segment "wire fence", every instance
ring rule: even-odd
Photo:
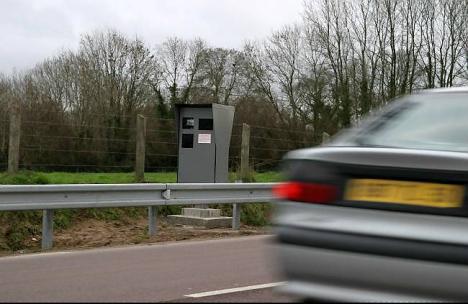
[[[129,172],[134,170],[136,143],[136,128],[135,124],[136,116],[111,116],[104,114],[91,114],[97,117],[108,117],[113,119],[106,121],[85,123],[66,118],[61,121],[52,121],[22,118],[21,125],[20,156],[20,169],[43,171]],[[288,151],[300,148],[314,146],[314,137],[312,133],[304,130],[293,130],[276,126],[270,126],[250,125],[251,130],[250,143],[250,164],[253,170],[261,172],[266,171],[277,170],[282,158]],[[145,171],[149,172],[162,171],[175,171],[177,167],[178,151],[177,137],[174,119],[147,117]],[[240,166],[240,156],[242,140],[242,124],[236,122],[233,127],[230,148],[229,166],[231,171],[236,171]],[[4,117],[0,122],[0,170],[6,170],[8,159],[9,119]]]

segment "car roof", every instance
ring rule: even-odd
[[[450,87],[442,88],[426,89],[415,92],[418,94],[435,93],[468,93],[468,86],[462,86],[458,87]]]

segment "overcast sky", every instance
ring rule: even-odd
[[[76,49],[81,34],[99,29],[113,28],[126,34],[131,37],[137,35],[152,46],[169,36],[176,36],[187,39],[198,37],[205,39],[210,45],[231,48],[240,48],[246,39],[261,39],[266,37],[273,31],[284,25],[300,21],[303,0],[0,0],[0,72],[9,73],[15,69],[19,71],[29,68],[47,57],[55,54],[63,49]]]

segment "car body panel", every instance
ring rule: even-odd
[[[429,300],[440,301],[453,301],[466,300],[468,296],[466,285],[468,278],[468,268],[457,265],[419,261],[362,254],[290,245],[282,245],[278,250],[278,256],[282,259],[285,269],[284,274],[290,283],[284,287],[284,291],[306,298],[337,301],[368,301],[375,302],[380,301],[393,302],[414,301],[421,302]],[[328,290],[318,291],[310,288],[318,285],[327,286]],[[304,289],[298,289],[294,284],[303,284]]]
[[[468,246],[468,219],[460,217],[439,216],[420,214],[402,213],[400,212],[331,206],[316,204],[306,204],[290,202],[277,203],[276,209],[275,226],[280,227],[287,227],[339,233],[344,233],[409,240],[432,242]]]
[[[343,300],[342,296],[317,294],[312,291],[317,285],[325,284],[330,292],[334,288],[341,290],[354,290],[356,294],[348,294],[348,300],[354,299],[367,301],[383,299],[395,301],[399,299],[412,300],[444,299],[457,300],[468,298],[468,291],[465,287],[468,280],[468,239],[468,219],[451,217],[401,213],[392,211],[372,210],[287,202],[277,204],[279,209],[275,221],[275,231],[279,242],[278,253],[286,278],[297,284],[303,284],[304,289],[293,287],[288,291],[304,297],[314,296],[319,298],[339,301]],[[330,233],[337,235],[354,235],[359,241],[359,237],[376,237],[385,244],[385,240],[403,240],[410,244],[421,244],[425,242],[441,245],[442,251],[430,246],[421,247],[428,250],[424,261],[421,256],[412,256],[410,252],[401,251],[399,255],[407,255],[406,259],[393,252],[400,250],[393,242],[388,244],[390,250],[383,254],[368,254],[364,252],[353,252],[347,247],[339,249],[343,244],[329,237]],[[453,246],[461,250],[458,254],[466,263],[450,261],[448,248]],[[322,234],[322,242],[314,238],[312,244],[306,240],[313,234],[318,235]],[[303,232],[294,234],[295,240],[291,238],[290,228]],[[327,243],[339,246],[331,250]],[[367,245],[379,246],[379,242],[372,242]],[[315,287],[309,291],[305,286]],[[388,299],[383,295],[394,295]],[[366,297],[367,291],[372,298]],[[375,298],[376,293],[381,296]],[[358,247],[360,242],[355,242]]]

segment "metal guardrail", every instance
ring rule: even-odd
[[[149,234],[154,235],[157,231],[157,207],[169,205],[218,204],[233,204],[233,218],[232,225],[233,229],[239,229],[240,223],[240,204],[260,202],[268,202],[274,199],[271,190],[275,183],[190,183],[184,184],[117,184],[105,185],[87,184],[65,185],[10,185],[0,186],[0,211],[39,210],[43,210],[42,231],[42,250],[52,249],[53,243],[53,209],[60,209],[119,207],[135,207],[148,206]]]

